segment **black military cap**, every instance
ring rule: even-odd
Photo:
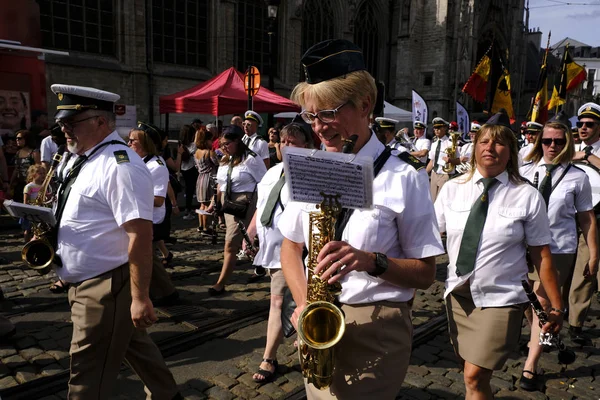
[[[159,150],[162,146],[162,140],[165,136],[161,129],[151,124],[139,121],[135,129],[140,130],[146,133],[157,147]]]
[[[497,125],[504,126],[512,130],[510,120],[508,114],[505,112],[500,111],[492,116],[486,123],[485,125]]]
[[[89,110],[97,110],[114,112],[114,105],[121,97],[117,94],[93,88],[60,84],[53,84],[51,87],[52,92],[56,94],[58,99],[57,112],[54,117],[56,119],[63,119],[71,117],[81,112]]]
[[[366,70],[362,50],[352,42],[342,39],[334,39],[321,42],[313,46],[306,51],[301,60],[305,73],[307,83],[314,84],[329,80],[338,77],[343,76],[355,71]]]
[[[567,115],[564,111],[561,110],[561,111],[552,117],[548,122],[553,122],[558,123],[563,124],[567,131],[571,125],[571,123]]]

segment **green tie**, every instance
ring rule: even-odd
[[[269,227],[272,225],[272,221],[275,209],[280,196],[280,193],[285,183],[285,177],[283,173],[279,179],[272,189],[267,200],[265,207],[260,219],[261,223],[264,227]]]
[[[552,190],[552,173],[558,166],[558,164],[545,164],[546,170],[545,176],[540,185],[539,190],[545,202],[547,209],[549,200]]]
[[[479,181],[483,182],[484,188],[481,196],[475,202],[472,207],[468,218],[466,224],[462,239],[458,256],[456,263],[457,275],[460,276],[470,273],[474,269],[482,231],[485,224],[489,204],[488,193],[492,186],[499,181],[494,178],[483,178]]]

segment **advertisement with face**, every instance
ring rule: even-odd
[[[31,125],[30,117],[31,113],[30,106],[30,96],[28,92],[12,91],[0,89],[0,134],[14,132],[19,129],[25,128]]]

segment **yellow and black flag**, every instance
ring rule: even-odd
[[[511,94],[511,89],[510,76],[507,68],[503,68],[502,74],[498,81],[494,95],[492,104],[491,109],[491,113],[494,114],[500,111],[500,109],[505,109],[512,123],[514,123],[515,119],[514,111],[512,103]]]
[[[548,83],[547,76],[547,58],[549,50],[551,33],[549,33],[547,45],[539,75],[538,80],[536,94],[532,102],[530,110],[528,114],[528,120],[542,124],[546,122],[548,118],[548,95],[547,87]]]
[[[586,72],[584,67],[574,62],[569,52],[567,43],[561,65],[560,74],[557,78],[553,90],[552,96],[548,104],[548,110],[559,106],[566,102],[566,94],[575,88],[586,79]]]

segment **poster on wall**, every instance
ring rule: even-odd
[[[30,94],[27,92],[4,90],[0,89],[0,135],[4,135],[6,133],[14,132],[20,129],[28,128],[31,124],[30,117],[31,113],[30,104]]]
[[[116,124],[116,129],[119,134],[122,138],[127,138],[131,129],[137,126],[137,118],[136,105],[115,104]]]

